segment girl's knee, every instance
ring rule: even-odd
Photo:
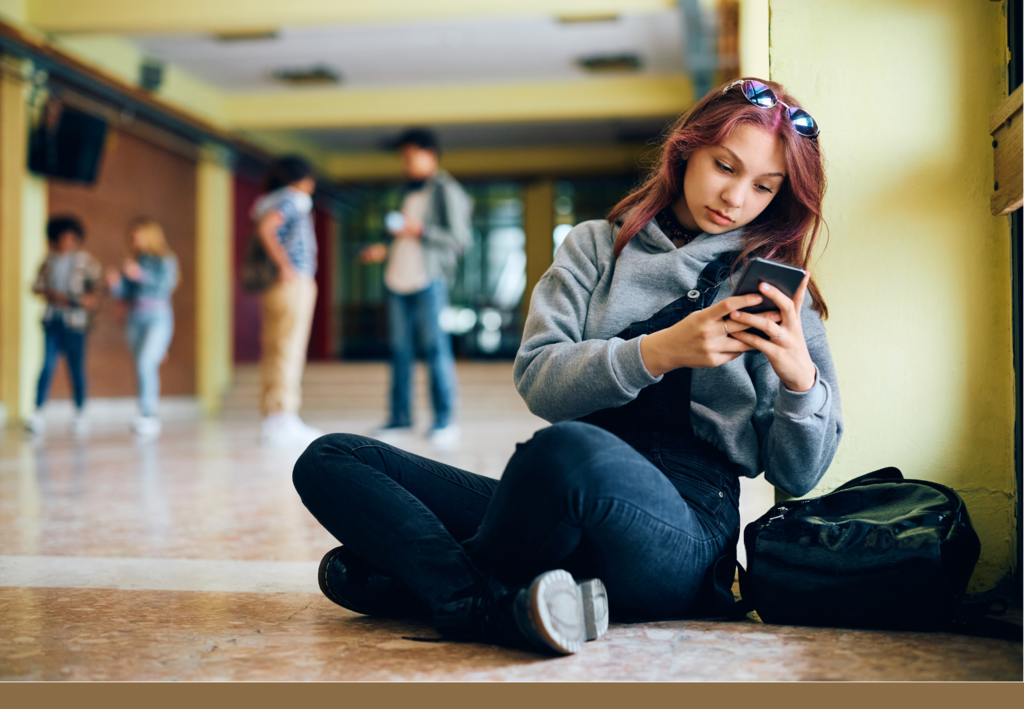
[[[581,485],[592,486],[602,477],[605,467],[600,462],[608,451],[627,444],[605,430],[590,424],[572,421],[555,424],[537,432],[531,440],[518,446],[514,457],[505,474],[520,478],[528,478],[548,488],[555,487],[575,488]]]
[[[537,432],[531,441],[523,445],[538,448],[547,452],[556,452],[560,454],[571,456],[576,455],[581,456],[622,443],[620,439],[603,429],[594,425],[576,421],[568,421],[554,424]]]
[[[293,483],[300,496],[325,475],[337,476],[344,473],[347,467],[346,461],[354,459],[352,452],[356,446],[365,441],[364,437],[346,433],[329,433],[311,442],[297,460],[293,469]]]

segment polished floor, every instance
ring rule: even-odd
[[[70,436],[56,406],[47,436],[33,440],[9,428],[0,437],[0,680],[1000,680],[1022,680],[1022,644],[952,635],[767,626],[753,616],[739,623],[680,621],[613,625],[606,636],[574,656],[556,659],[483,645],[421,642],[410,638],[436,637],[429,625],[366,618],[340,608],[320,596],[314,576],[319,558],[336,543],[308,514],[291,488],[290,471],[299,450],[264,450],[257,444],[256,371],[240,369],[223,417],[200,421],[186,403],[171,407],[160,439],[141,443],[127,433],[128,406],[96,401],[92,435],[78,442]],[[516,444],[544,424],[528,412],[513,390],[508,363],[460,365],[463,441],[449,450],[435,450],[420,436],[408,436],[402,447],[496,478]],[[366,432],[381,421],[387,371],[380,364],[311,366],[307,372],[305,417],[328,430]],[[749,521],[772,504],[771,490],[761,482],[743,482],[744,516]],[[422,371],[417,385],[421,427],[427,426]]]

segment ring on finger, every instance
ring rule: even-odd
[[[771,338],[775,340],[780,340],[783,334],[784,330],[782,327],[778,327],[778,333]]]
[[[729,329],[728,328],[727,320],[722,320],[725,331],[726,336],[728,337],[730,333]]]

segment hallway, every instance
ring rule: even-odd
[[[318,561],[335,543],[304,509],[290,483],[290,468],[299,451],[265,451],[256,444],[255,370],[242,368],[222,419],[201,421],[186,412],[169,419],[159,441],[138,444],[127,433],[127,418],[95,421],[90,438],[76,443],[56,421],[45,439],[32,442],[13,429],[0,434],[0,679],[5,680],[1012,680],[1021,681],[1021,644],[943,634],[893,633],[764,625],[752,617],[737,623],[682,621],[613,625],[606,636],[574,656],[553,659],[484,645],[418,642],[407,638],[436,636],[428,625],[372,619],[336,607],[318,592],[315,576]],[[435,451],[420,437],[410,438],[402,447],[496,478],[516,444],[544,424],[529,413],[512,387],[509,363],[460,364],[463,442],[451,451]],[[309,422],[332,431],[366,432],[380,422],[387,368],[376,364],[312,365],[307,372],[305,415]],[[745,522],[771,505],[770,490],[744,485]],[[425,415],[422,369],[417,380],[417,409]]]

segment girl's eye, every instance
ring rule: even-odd
[[[757,189],[761,192],[767,194],[771,194],[772,192],[771,188],[768,187],[764,185],[757,185]]]
[[[721,162],[716,160],[716,164],[718,168],[722,171],[730,174],[733,172],[732,168],[725,164]]]

